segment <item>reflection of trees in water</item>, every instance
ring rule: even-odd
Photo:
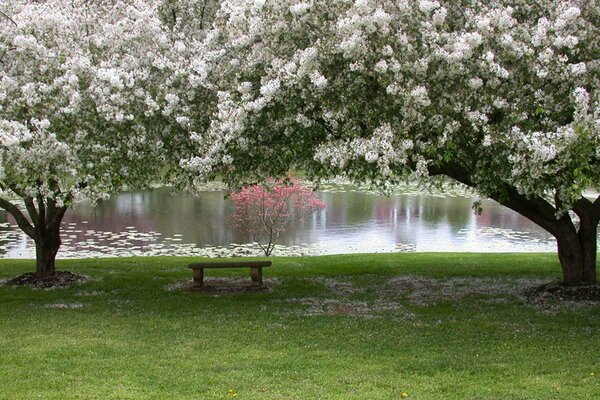
[[[472,204],[473,199],[461,197],[443,197],[402,195],[388,197],[357,193],[325,193],[322,197],[328,204],[327,213],[328,217],[327,224],[332,226],[361,224],[372,221],[382,225],[389,224],[393,225],[410,220],[421,220],[426,223],[432,223],[447,222],[455,230],[463,229],[470,223],[473,217]]]
[[[472,199],[461,197],[450,197],[446,198],[442,197],[424,196],[401,196],[402,201],[406,213],[410,213],[412,219],[421,221],[429,225],[433,225],[443,223],[448,225],[452,231],[457,231],[468,226],[473,217],[473,212],[471,208],[472,203]]]
[[[339,225],[351,225],[373,221],[380,224],[394,224],[407,219],[421,219],[425,222],[434,222],[447,221],[458,229],[467,225],[471,219],[471,200],[466,198],[448,198],[417,196],[396,196],[388,197],[354,193],[336,193],[322,196],[328,202],[328,224]]]
[[[480,216],[478,216],[477,221],[478,227],[491,227],[505,229],[511,229],[517,231],[545,232],[542,228],[516,213],[508,210],[491,200],[486,200],[483,204],[483,210]]]
[[[233,208],[232,202],[224,200],[225,192],[220,191],[206,192],[199,196],[195,196],[178,193],[171,193],[169,189],[158,189],[154,191],[122,193],[114,196],[108,200],[101,202],[97,207],[81,206],[73,212],[67,214],[66,223],[73,222],[79,224],[86,220],[95,231],[126,232],[130,226],[141,232],[160,232],[162,237],[171,237],[176,234],[180,234],[187,243],[223,245],[236,242],[246,242],[250,239],[246,235],[231,228],[227,219]]]
[[[447,198],[424,196],[393,196],[389,197],[353,192],[344,193],[322,193],[321,198],[327,202],[328,208],[312,220],[312,226],[307,222],[286,234],[284,238],[289,244],[296,243],[302,239],[307,242],[316,242],[319,235],[323,235],[324,231],[333,232],[341,241],[346,236],[361,234],[375,236],[387,242],[402,243],[415,243],[416,237],[425,234],[435,234],[432,229],[450,230],[455,232],[468,226],[474,217],[471,208],[472,200],[465,198]],[[325,222],[320,219],[322,215],[326,215]]]
[[[534,237],[546,237],[545,233],[526,219],[490,200],[483,201],[483,213],[477,216],[472,208],[474,198],[429,196],[400,195],[388,197],[349,192],[351,193],[325,193],[322,197],[328,204],[325,223],[316,218],[311,226],[302,226],[303,230],[308,230],[308,236],[312,239],[324,231],[334,232],[341,241],[345,236],[358,235],[357,230],[361,230],[364,235],[388,235],[383,240],[406,244],[426,241],[435,243],[439,239],[441,247],[444,243],[452,248],[462,240],[459,236],[466,231],[481,228],[496,228],[532,232]],[[298,243],[299,232],[292,231],[289,236],[290,243]],[[303,239],[308,242],[316,242],[319,240],[309,240]]]
[[[397,243],[414,244],[424,240],[434,242],[439,239],[454,241],[458,231],[471,230],[483,227],[494,227],[532,232],[537,228],[523,218],[491,201],[484,201],[482,215],[476,216],[471,208],[473,199],[464,197],[442,197],[411,195],[397,195],[388,197],[356,192],[320,193],[319,197],[328,204],[326,209],[316,213],[295,224],[281,239],[281,244],[294,245],[305,243],[360,241],[380,242],[386,245]],[[208,245],[226,246],[231,243],[246,243],[252,240],[248,235],[233,228],[227,220],[234,209],[233,201],[224,199],[225,191],[205,192],[198,197],[184,194],[171,194],[170,189],[159,189],[151,191],[122,193],[100,203],[95,207],[81,205],[67,213],[64,224],[71,224],[70,245],[92,238],[86,231],[121,233],[129,231],[132,226],[139,232],[159,232],[161,239],[181,235],[182,243],[194,243],[199,246]],[[0,244],[12,245],[11,241],[1,236]],[[8,227],[0,227],[0,232],[12,230]],[[102,236],[92,237],[98,242],[102,242]],[[6,219],[3,212],[0,217]]]
[[[363,196],[357,196],[348,193],[344,194],[340,193],[323,193],[320,198],[327,203],[327,217],[325,224],[322,228],[327,228],[332,226],[347,225],[355,223],[360,223],[364,219],[365,211],[369,205]],[[352,200],[348,199],[352,196]]]

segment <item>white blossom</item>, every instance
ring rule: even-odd
[[[428,168],[446,163],[478,166],[469,172],[482,189],[491,191],[498,180],[529,196],[546,196],[554,192],[567,192],[565,204],[576,199],[581,186],[596,185],[600,178],[595,172],[575,183],[573,168],[579,157],[589,157],[582,163],[596,166],[597,161],[590,155],[598,153],[600,121],[596,40],[600,33],[592,15],[598,15],[598,2],[562,1],[539,3],[472,0],[460,3],[439,0],[391,1],[360,0],[321,2],[290,0],[266,2],[259,14],[251,1],[226,0],[215,24],[216,33],[201,54],[219,54],[219,62],[208,63],[205,86],[230,91],[230,98],[216,98],[218,111],[209,131],[198,135],[198,154],[206,171],[220,171],[220,156],[210,162],[209,148],[231,154],[235,158],[248,151],[254,159],[276,163],[279,171],[296,162],[319,173],[345,173],[358,177],[372,176],[399,179],[416,170],[423,176]],[[313,154],[309,161],[286,158],[289,150],[265,145],[273,137],[273,143],[302,146],[302,154]],[[260,157],[275,152],[276,157]],[[258,172],[268,169],[260,164]]]
[[[281,84],[279,79],[272,79],[263,84],[260,89],[260,93],[267,98],[269,98],[275,95],[279,89],[281,85]]]
[[[311,7],[311,4],[309,3],[304,2],[300,2],[289,7],[290,12],[295,15],[297,16],[301,16],[307,13]]]
[[[420,10],[425,13],[429,13],[434,10],[440,7],[440,3],[437,1],[433,0],[419,0],[418,3],[419,10]]]
[[[327,85],[328,81],[320,72],[316,71],[315,71],[310,75],[310,79],[313,85],[314,85],[318,88],[323,88]]]
[[[386,61],[384,60],[380,60],[380,61],[376,63],[374,67],[376,71],[380,73],[384,73],[387,72],[388,68],[388,65]]]

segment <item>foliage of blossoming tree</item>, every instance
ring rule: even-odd
[[[176,117],[182,108],[175,93],[181,94],[180,85],[194,86],[188,83],[192,66],[180,71],[180,65],[190,65],[190,49],[201,40],[187,37],[187,45],[180,39],[187,34],[177,19],[179,9],[171,9],[169,3],[136,0],[102,1],[67,0],[63,1],[15,1],[0,5],[0,102],[0,206],[13,217],[20,228],[36,242],[37,275],[43,276],[55,274],[55,257],[61,244],[60,233],[61,220],[70,206],[81,201],[97,201],[122,188],[144,187],[163,178],[169,164],[178,164],[183,152],[181,132],[170,128],[185,121]],[[163,21],[171,17],[171,30]]]
[[[264,184],[258,185],[249,185],[231,194],[231,198],[235,203],[236,209],[232,216],[232,222],[235,227],[245,232],[252,234],[253,239],[260,247],[266,256],[270,256],[280,235],[289,229],[292,223],[318,210],[325,208],[326,204],[315,196],[313,192],[296,181],[288,182],[269,180]]]
[[[205,181],[207,177],[186,169],[178,168],[181,160],[202,151],[193,139],[197,137],[199,132],[206,131],[210,123],[210,118],[216,105],[216,90],[208,76],[215,61],[222,53],[221,49],[208,46],[212,41],[210,34],[211,25],[221,0],[160,0],[157,8],[164,30],[168,31],[171,41],[170,48],[162,49],[163,55],[158,79],[147,85],[157,92],[161,120],[157,124],[162,127],[164,133],[165,153],[168,157],[169,184],[181,189],[194,190],[197,183]]]
[[[217,172],[230,179],[236,174],[281,175],[294,165],[317,177],[343,173],[361,180],[393,182],[412,174],[423,176],[446,175],[473,188],[535,222],[556,237],[564,285],[596,282],[597,225],[600,219],[600,196],[586,197],[583,191],[600,187],[600,3],[592,0],[545,1],[541,0],[358,0],[354,1],[234,0],[224,2],[206,46],[222,51],[212,61],[211,77],[218,89],[218,114],[208,130],[194,138],[202,152],[181,164],[204,175]]]

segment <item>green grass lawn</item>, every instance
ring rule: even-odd
[[[575,304],[530,305],[518,294],[525,287],[560,278],[560,268],[553,254],[422,254],[354,255],[273,259],[273,266],[264,270],[270,293],[243,293],[215,296],[172,289],[192,276],[185,264],[199,259],[162,257],[152,258],[95,259],[59,261],[58,268],[88,275],[89,282],[65,289],[40,290],[0,286],[0,399],[397,399],[407,395],[411,399],[600,399],[600,306]],[[10,278],[34,268],[32,260],[1,260],[0,278]],[[249,270],[209,270],[206,277],[249,278]]]

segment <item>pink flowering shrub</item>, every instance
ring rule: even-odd
[[[236,228],[252,234],[253,238],[264,252],[266,256],[270,256],[281,233],[287,231],[293,222],[315,211],[325,208],[326,204],[315,196],[313,192],[296,181],[286,182],[279,180],[269,180],[266,184],[247,186],[231,195],[232,199],[235,203],[236,209],[232,217],[232,223]]]

